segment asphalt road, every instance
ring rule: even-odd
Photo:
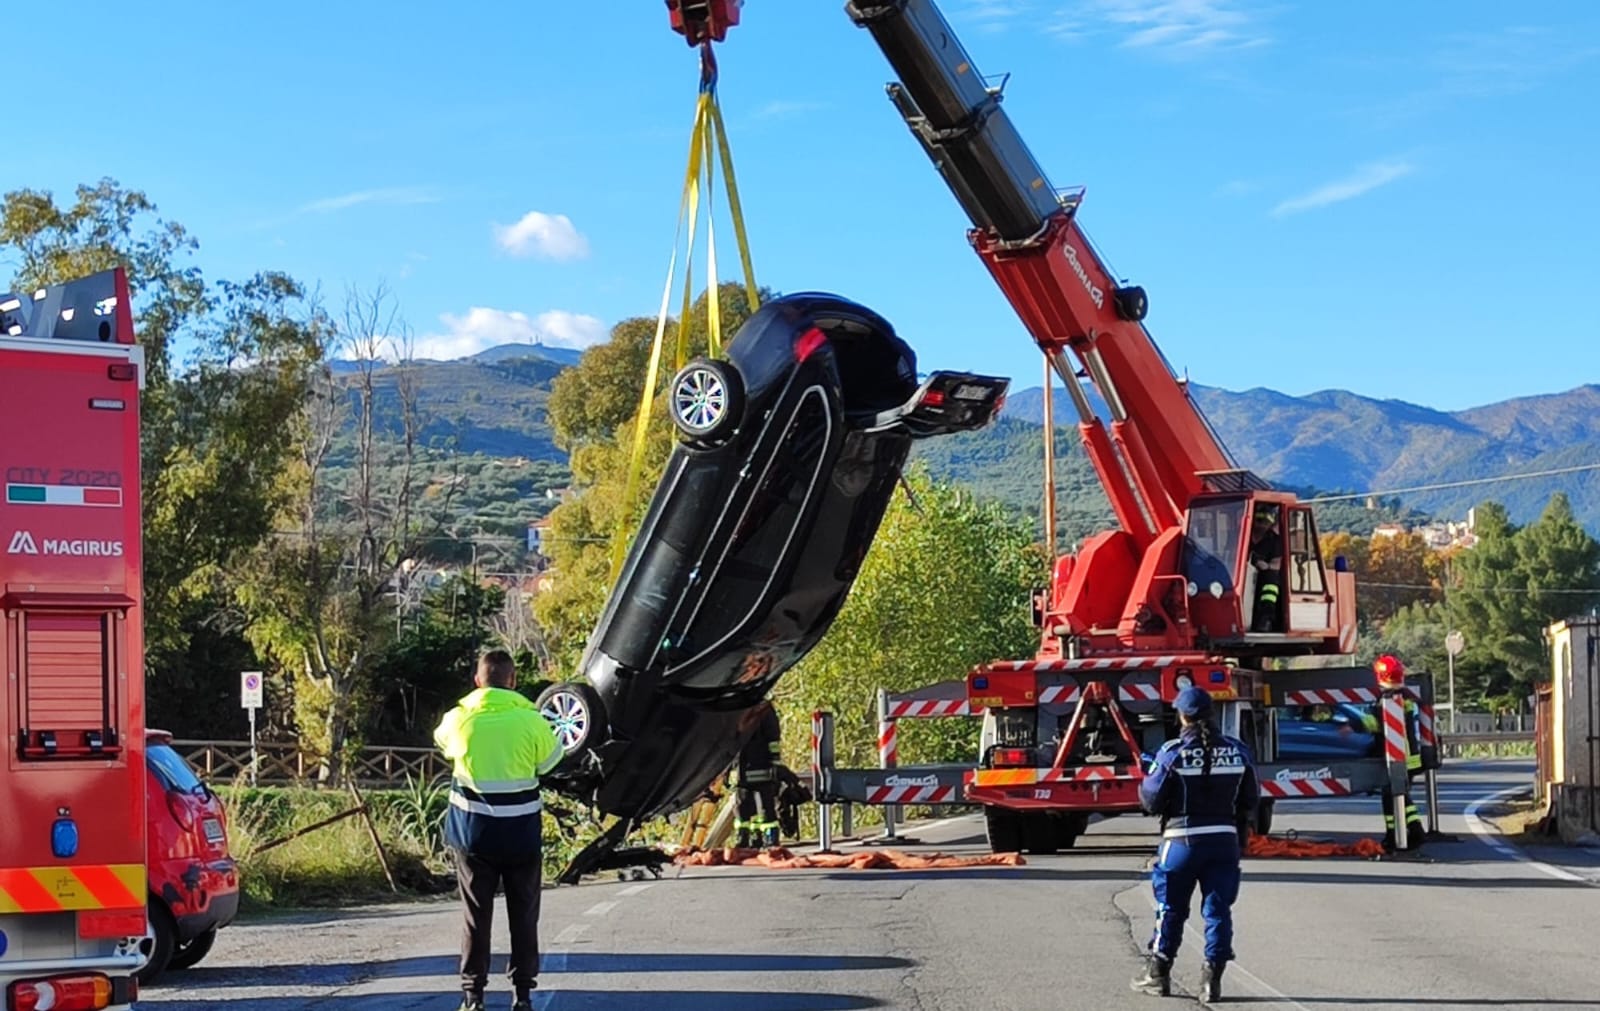
[[[1188,1007],[1188,999],[1159,1000],[1132,993],[1128,986],[1151,926],[1151,899],[1144,871],[1155,847],[1152,820],[1126,817],[1094,825],[1074,852],[1030,859],[1027,866],[925,872],[695,869],[639,884],[608,880],[544,892],[544,966],[535,1007],[557,1011],[639,1008],[657,1011],[819,1011],[881,1007],[927,1011]],[[1237,915],[1237,953],[1224,982],[1232,999],[1257,1008],[1600,1008],[1600,898],[1579,858],[1552,849],[1539,856],[1574,861],[1571,870],[1528,862],[1472,831],[1471,804],[1531,779],[1528,762],[1484,762],[1455,765],[1441,783],[1442,828],[1459,841],[1429,843],[1421,858],[1408,860],[1248,860]],[[152,1011],[189,1011],[220,1006],[236,1011],[454,1009],[458,915],[452,902],[433,902],[233,925],[204,964],[147,990],[138,1007]],[[1337,839],[1382,832],[1376,799],[1280,804],[1275,827]],[[946,852],[982,853],[981,823],[966,817],[914,827],[923,843]],[[1192,924],[1176,970],[1179,986],[1192,993],[1199,971],[1198,924]],[[506,982],[497,978],[489,1007],[509,1007]]]

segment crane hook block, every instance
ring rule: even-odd
[[[673,30],[685,36],[687,43],[691,46],[724,41],[728,29],[739,24],[743,0],[666,0]]]

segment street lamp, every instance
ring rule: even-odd
[[[1463,635],[1458,631],[1452,630],[1445,636],[1445,644],[1448,660],[1450,711],[1449,731],[1453,736],[1456,732],[1457,724],[1454,673],[1455,657],[1463,651],[1465,643]]]

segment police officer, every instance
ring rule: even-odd
[[[542,820],[540,777],[560,763],[563,753],[552,727],[529,699],[514,690],[517,674],[510,654],[496,649],[481,656],[475,678],[476,688],[444,716],[434,734],[435,742],[454,766],[444,840],[455,853],[459,888],[465,912],[460,969],[464,998],[459,1011],[482,1011],[491,952],[491,928],[496,891],[503,884],[511,936],[510,977],[516,993],[512,1011],[531,1011],[530,992],[535,988],[539,962],[537,926],[540,905]]]
[[[1154,757],[1139,790],[1142,807],[1162,818],[1162,841],[1151,875],[1158,920],[1149,946],[1145,972],[1131,983],[1136,990],[1162,996],[1169,996],[1171,967],[1180,947],[1194,888],[1199,885],[1206,928],[1205,959],[1200,998],[1208,1004],[1220,999],[1222,975],[1226,962],[1233,958],[1231,907],[1237,896],[1241,878],[1241,847],[1261,795],[1250,749],[1242,741],[1223,735],[1214,722],[1212,699],[1202,688],[1188,687],[1174,701],[1181,723],[1180,737],[1164,744]]]
[[[771,847],[779,844],[778,795],[779,779],[777,767],[781,764],[781,728],[774,706],[769,702],[762,702],[756,731],[747,741],[738,759],[737,768],[738,809],[735,823],[736,845],[740,848]]]

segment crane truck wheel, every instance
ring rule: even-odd
[[[1023,848],[1023,818],[1018,813],[987,805],[985,812],[986,837],[992,853],[1020,853]]]
[[[1075,847],[1076,839],[1088,828],[1089,814],[1081,812],[1055,814],[1051,816],[1057,846],[1061,849],[1069,849]]]
[[[1273,818],[1275,799],[1263,799],[1258,802],[1255,820],[1254,830],[1257,835],[1264,836],[1270,834]]]

